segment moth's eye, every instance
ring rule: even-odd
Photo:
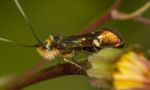
[[[50,51],[51,49],[51,44],[47,42],[44,42],[43,44],[43,48],[46,50]]]
[[[45,48],[48,50],[50,50],[50,44],[46,43],[48,44],[45,44]]]

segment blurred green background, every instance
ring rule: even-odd
[[[103,14],[111,5],[115,1],[113,0],[61,0],[19,0],[22,7],[29,18],[31,23],[35,30],[35,31],[40,39],[43,40],[48,37],[49,34],[55,35],[59,34],[68,35],[73,35],[78,33],[87,26],[93,21]],[[2,37],[17,41],[18,42],[26,44],[35,44],[36,42],[32,34],[20,13],[17,8],[13,0],[0,0],[0,37]],[[0,77],[3,76],[13,74],[20,74],[31,67],[38,62],[42,58],[38,54],[34,48],[30,48],[22,47],[8,43],[0,42]],[[111,20],[100,26],[103,27],[110,26],[117,29],[123,36],[125,40],[126,46],[134,44],[140,44],[144,50],[149,49],[150,43],[149,38],[150,40],[150,26],[138,23],[131,20],[121,21],[117,21]],[[24,89],[25,90],[82,90],[98,90],[95,88],[91,87],[89,83],[87,78],[82,76],[65,76],[67,77],[62,77],[45,81],[40,83],[36,84]],[[129,13],[145,4],[149,0],[124,0],[121,6],[120,10]],[[142,15],[150,19],[150,10],[149,10]]]

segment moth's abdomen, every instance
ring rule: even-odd
[[[102,31],[98,34],[100,35],[97,35],[93,41],[93,44],[97,47],[102,47],[100,48],[109,47],[115,47],[116,48],[122,46],[123,42],[121,37],[117,34],[110,31]]]

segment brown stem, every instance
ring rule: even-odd
[[[49,62],[48,60],[42,59],[39,61],[37,61],[39,62],[35,64],[26,71],[23,75],[24,76],[25,76],[38,72],[45,64]]]
[[[111,19],[111,11],[113,10],[117,10],[120,6],[122,2],[122,0],[116,0],[113,4],[110,9],[107,10],[105,14],[97,19],[95,20],[97,21],[92,22],[89,26],[82,30],[80,33],[85,33],[90,32],[98,26],[102,24]]]
[[[141,17],[138,17],[134,18],[134,21],[148,25],[150,25],[150,19],[145,18]]]
[[[119,12],[121,11],[115,9],[113,10],[112,11],[112,17],[111,15],[112,19],[117,20],[124,20],[133,19],[134,21],[148,25],[150,25],[150,20],[142,17],[141,16],[145,11],[146,13],[146,9],[147,11],[150,7],[150,1],[149,1],[142,6],[136,10],[131,13],[127,13],[129,14],[123,12]]]
[[[58,66],[51,67],[36,73],[34,73],[30,75],[27,77],[22,78],[22,77],[17,80],[16,82],[12,82],[5,90],[19,90],[26,87],[42,81],[57,77],[69,75],[86,75],[86,72],[83,70],[77,67],[76,66],[69,63],[65,63],[67,64],[63,64]],[[77,63],[80,65],[84,67],[86,66],[87,62],[88,61],[83,61],[85,62]]]

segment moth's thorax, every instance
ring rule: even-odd
[[[37,51],[43,58],[47,60],[51,60],[55,58],[55,57],[60,55],[60,53],[58,49],[56,49],[48,50],[42,47],[38,47],[37,50]]]

